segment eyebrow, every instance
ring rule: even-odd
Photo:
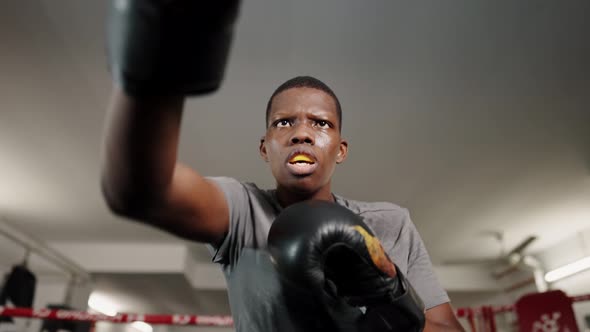
[[[311,110],[311,114],[316,116],[320,116],[320,115],[328,117],[332,115],[337,118],[338,116],[336,113],[326,109],[320,108],[316,108]],[[291,115],[290,114],[286,114],[284,113],[289,113],[291,112],[287,110],[279,109],[280,110],[272,111],[269,115],[269,119],[285,117],[291,117]]]

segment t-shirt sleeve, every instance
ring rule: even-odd
[[[228,231],[221,242],[216,244],[209,244],[208,246],[213,256],[213,262],[228,265],[232,265],[239,256],[241,249],[252,235],[252,231],[249,194],[244,184],[233,178],[227,177],[207,177],[207,179],[217,184],[222,191],[227,201],[229,212],[229,224]]]
[[[410,282],[424,303],[425,309],[429,309],[438,305],[449,302],[449,297],[436,276],[428,253],[422,240],[415,226],[410,218],[409,213],[406,213],[406,220],[403,231],[407,234],[402,234],[409,242],[409,250],[407,278]]]

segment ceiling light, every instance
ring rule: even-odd
[[[89,298],[88,302],[88,306],[92,309],[103,314],[110,316],[115,316],[117,313],[116,307],[112,301],[107,297],[103,295],[95,293],[92,293]]]
[[[548,282],[554,282],[563,278],[573,275],[589,268],[590,268],[590,256],[581,259],[553,270],[545,274],[545,280]]]
[[[137,330],[141,332],[151,332],[153,331],[152,326],[144,322],[140,321],[136,321],[132,323],[131,322],[131,326],[135,328]]]

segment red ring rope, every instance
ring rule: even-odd
[[[140,314],[128,314],[124,313],[113,316],[76,311],[44,308],[40,309],[22,308],[18,307],[10,308],[0,306],[0,316],[23,317],[28,318],[55,319],[71,321],[89,321],[93,322],[102,321],[107,321],[115,323],[130,323],[136,321],[142,321],[151,324],[180,325],[217,326],[232,326],[233,320],[231,316],[216,316],[184,315]]]
[[[178,325],[217,326],[233,326],[233,320],[231,316],[226,316],[218,315],[214,316],[194,315],[185,315],[175,314],[171,315],[159,314],[139,314],[123,313],[111,316],[86,312],[44,308],[36,309],[16,307],[12,308],[4,307],[0,306],[0,316],[64,320],[71,321],[88,321],[92,322],[105,321],[116,323],[130,323],[136,321],[142,321],[151,324]],[[473,316],[487,311],[490,314],[514,311],[514,305],[503,305],[501,306],[492,306],[476,308],[460,308],[456,309],[456,314],[458,318],[467,317],[472,325]],[[570,297],[573,302],[590,301],[590,294],[586,294]]]

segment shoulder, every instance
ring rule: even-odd
[[[363,218],[367,222],[371,224],[374,223],[383,224],[391,226],[397,225],[402,226],[411,222],[408,209],[394,203],[381,201],[375,202],[362,201],[349,199],[336,195],[335,195],[337,202],[346,207]]]
[[[386,248],[392,248],[397,245],[406,245],[408,235],[414,232],[415,228],[411,220],[408,209],[394,203],[381,201],[377,202],[371,202],[348,199],[340,196],[335,195],[338,203],[346,207],[363,218],[363,221],[370,227]]]
[[[209,180],[217,184],[224,193],[230,207],[237,205],[243,209],[255,209],[260,208],[264,210],[276,210],[277,208],[275,190],[264,189],[259,187],[257,184],[250,182],[246,182],[230,177],[208,177]]]
[[[255,196],[264,197],[270,197],[272,191],[268,190],[259,188],[255,183],[241,181],[237,179],[232,177],[222,176],[211,176],[206,178],[216,184],[224,191],[239,191],[245,194],[250,194]]]

